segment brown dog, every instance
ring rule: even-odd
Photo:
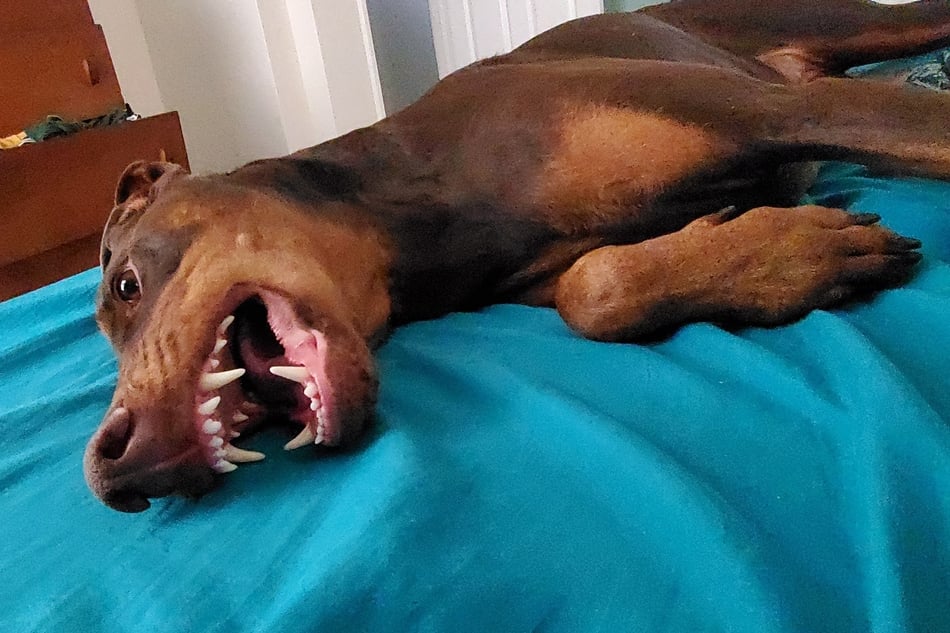
[[[121,357],[118,384],[109,412],[85,452],[86,481],[107,505],[126,512],[146,509],[149,497],[205,492],[219,473],[264,456],[229,444],[238,431],[268,413],[282,413],[304,426],[288,449],[315,443],[338,445],[357,436],[372,414],[377,387],[371,351],[394,325],[502,301],[555,307],[577,333],[600,340],[632,340],[696,320],[775,325],[906,279],[919,258],[917,243],[875,225],[876,218],[822,207],[790,207],[801,191],[794,162],[825,159],[859,160],[881,171],[950,177],[950,96],[920,89],[835,78],[851,65],[950,44],[950,2],[936,0],[889,8],[857,0],[759,0],[681,0],[632,14],[599,16],[568,23],[503,56],[477,63],[445,79],[416,104],[374,125],[282,159],[258,161],[227,175],[192,178],[170,164],[137,163],[123,174],[103,240],[98,321]]]

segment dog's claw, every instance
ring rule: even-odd
[[[860,213],[858,214],[854,214],[854,220],[856,224],[861,225],[870,225],[878,223],[881,219],[881,217],[879,214],[871,213]]]

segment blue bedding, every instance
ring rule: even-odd
[[[382,382],[378,424],[362,446],[345,453],[279,450],[290,432],[267,430],[247,442],[269,457],[225,477],[227,484],[197,502],[164,498],[143,514],[126,515],[107,510],[84,488],[82,450],[110,400],[116,366],[106,342],[94,329],[92,295],[99,274],[92,270],[0,306],[0,632],[343,631],[627,631],[772,633],[950,631],[950,184],[868,178],[859,167],[831,165],[813,190],[813,201],[880,213],[892,228],[924,240],[925,261],[910,285],[848,309],[817,312],[788,327],[730,332],[708,324],[689,325],[664,342],[648,345],[605,345],[575,338],[551,310],[504,305],[405,327],[379,353]]]

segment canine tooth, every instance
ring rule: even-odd
[[[250,418],[242,412],[237,412],[232,416],[232,421],[236,423],[240,423],[248,420]]]
[[[234,321],[235,319],[234,315],[229,315],[222,321],[218,327],[218,332],[223,334]]]
[[[218,338],[213,349],[213,353],[216,354],[220,352],[227,343],[227,340],[223,338]]]
[[[219,473],[228,473],[232,472],[238,468],[235,464],[223,459],[219,459],[212,467],[213,469]]]
[[[228,444],[224,449],[225,455],[223,456],[231,462],[242,463],[253,462],[262,460],[266,457],[263,453],[245,450],[239,448]]]
[[[221,401],[221,396],[216,396],[201,404],[198,408],[198,412],[202,415],[209,415],[214,412]]]
[[[310,398],[314,398],[319,393],[318,388],[315,383],[309,382],[306,387],[304,391],[305,395]]]
[[[207,444],[213,448],[219,448],[223,446],[224,440],[220,436],[214,435],[209,440]]]
[[[220,421],[208,418],[203,424],[202,431],[209,435],[213,435],[222,429],[222,425]]]
[[[305,385],[310,379],[309,373],[305,367],[295,366],[274,366],[269,369],[271,373],[280,377],[297,382]]]
[[[206,392],[216,390],[236,380],[245,374],[246,370],[243,368],[237,368],[231,370],[211,373],[209,372],[202,373],[199,383],[199,388]]]
[[[284,445],[284,450],[293,450],[312,443],[314,441],[315,437],[309,426],[305,426],[301,432],[293,439]]]

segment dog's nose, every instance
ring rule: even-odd
[[[104,503],[115,509],[128,512],[136,512],[146,510],[150,505],[145,494],[135,490],[134,486],[118,487],[116,483],[125,469],[123,457],[127,454],[132,439],[134,428],[129,410],[123,407],[117,407],[108,414],[87,447],[84,460],[84,470],[87,483],[90,488]]]
[[[96,442],[91,443],[91,446],[100,459],[111,460],[118,460],[127,452],[133,429],[129,410],[123,407],[118,407],[113,410],[103,422]]]
[[[137,413],[125,407],[116,407],[109,412],[87,446],[84,458],[84,467],[86,482],[92,492],[111,508],[126,512],[140,512],[150,507],[149,498],[164,496],[178,492],[186,494],[200,494],[211,487],[212,479],[211,471],[189,437],[180,437],[177,441],[167,433],[168,427],[161,423],[165,412]],[[160,438],[157,433],[158,428],[166,430]]]

